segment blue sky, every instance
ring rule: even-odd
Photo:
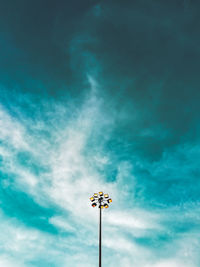
[[[111,207],[103,212],[103,266],[117,267],[199,267],[200,224],[200,185],[199,92],[200,43],[199,30],[199,4],[195,1],[183,0],[163,1],[149,0],[143,1],[115,0],[99,1],[95,0],[75,1],[12,1],[8,0],[0,3],[0,208],[0,266],[7,267],[73,267],[91,267],[98,266],[98,210],[90,207],[89,198],[94,192],[103,191],[110,194],[113,200]]]

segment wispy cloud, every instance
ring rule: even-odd
[[[112,159],[112,153],[106,149],[106,143],[112,136],[112,128],[116,127],[112,116],[103,110],[103,100],[96,81],[90,77],[91,92],[82,99],[77,107],[69,106],[67,101],[64,106],[55,102],[55,114],[49,113],[49,106],[44,109],[46,120],[38,120],[37,125],[33,124],[33,120],[23,116],[14,117],[7,109],[2,106],[0,111],[2,128],[1,135],[1,204],[2,210],[0,223],[5,230],[1,234],[2,244],[1,248],[2,254],[0,261],[5,266],[28,266],[44,266],[50,264],[54,266],[94,266],[97,259],[98,234],[98,212],[90,207],[88,199],[90,195],[99,190],[104,190],[110,194],[114,200],[111,209],[103,214],[104,225],[103,232],[103,239],[104,263],[110,266],[132,266],[133,263],[139,266],[163,267],[168,266],[194,266],[198,258],[194,248],[186,244],[198,242],[192,229],[188,230],[187,235],[176,235],[174,221],[186,220],[195,214],[190,208],[191,215],[185,214],[183,219],[180,209],[174,210],[173,208],[149,210],[145,205],[138,205],[135,190],[139,178],[134,172],[134,162],[121,159],[117,161]],[[165,170],[165,166],[172,168],[176,163],[171,152],[170,156],[163,155],[162,162],[149,165],[149,169],[152,173],[152,177],[159,175]],[[105,168],[108,162],[110,166],[117,164],[116,168],[117,172],[114,180],[105,179],[107,174]],[[65,118],[70,109],[70,118]],[[18,197],[19,193],[22,198]]]

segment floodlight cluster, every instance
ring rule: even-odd
[[[104,192],[100,192],[98,193],[94,193],[94,194],[91,198],[90,196],[90,201],[92,202],[91,206],[94,207],[98,206],[98,207],[102,209],[104,208],[108,208],[109,206],[108,204],[112,202],[112,199],[108,197],[110,196],[107,194],[102,193]]]

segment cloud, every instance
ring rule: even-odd
[[[175,267],[196,267],[200,265],[200,260],[198,251],[199,243],[199,116],[199,49],[198,4],[186,1],[134,1],[124,0],[123,4],[119,1],[76,1],[72,3],[54,3],[35,1],[27,5],[26,0],[16,4],[9,1],[0,4],[0,42],[1,46],[0,65],[1,69],[0,104],[0,225],[3,230],[0,234],[0,266],[70,266],[94,266],[98,260],[98,209],[92,209],[89,203],[90,195],[100,190],[108,192],[113,199],[112,206],[103,212],[103,264],[108,266]]]
[[[121,158],[113,158],[114,151],[107,150],[106,144],[113,136],[113,129],[115,122],[109,113],[105,114],[103,98],[99,92],[100,85],[93,78],[89,78],[92,89],[90,94],[84,96],[78,107],[68,106],[68,101],[64,106],[55,102],[53,118],[48,105],[44,105],[46,120],[39,119],[36,124],[32,124],[32,119],[22,115],[17,117],[12,116],[2,105],[1,110],[1,121],[4,126],[1,136],[1,156],[4,163],[1,167],[2,177],[2,188],[4,196],[1,201],[2,212],[1,219],[1,226],[6,225],[6,234],[2,233],[1,238],[3,243],[1,260],[7,266],[14,266],[13,261],[20,259],[19,266],[43,266],[50,264],[57,266],[73,265],[82,266],[93,266],[98,258],[98,211],[91,208],[89,204],[89,196],[95,192],[101,190],[108,192],[113,199],[112,207],[103,213],[103,239],[104,263],[110,266],[132,266],[133,263],[142,266],[157,266],[180,265],[182,252],[184,251],[185,263],[186,267],[188,256],[191,260],[188,264],[194,265],[199,260],[194,250],[190,250],[182,244],[197,242],[191,227],[186,237],[187,228],[177,231],[176,222],[184,223],[191,220],[196,213],[195,206],[187,213],[188,209],[185,205],[184,217],[179,209],[170,208],[150,210],[146,205],[138,205],[137,190],[138,181],[137,164],[129,160]],[[148,167],[153,178],[166,172],[164,166],[176,166],[177,155],[170,152],[164,154],[161,162],[151,164],[144,161],[139,165]],[[108,175],[106,165],[112,166],[116,165],[116,176],[114,180],[104,179]],[[72,115],[66,119],[69,107]],[[197,150],[191,148],[191,153],[196,153]],[[86,257],[90,250],[90,258]],[[179,147],[177,151],[184,151]],[[166,248],[167,255],[163,254]],[[185,151],[189,151],[186,145]],[[18,115],[22,111],[18,110]]]

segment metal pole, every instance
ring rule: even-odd
[[[100,211],[99,222],[99,267],[101,267],[101,200],[100,202],[100,206],[99,207]]]

